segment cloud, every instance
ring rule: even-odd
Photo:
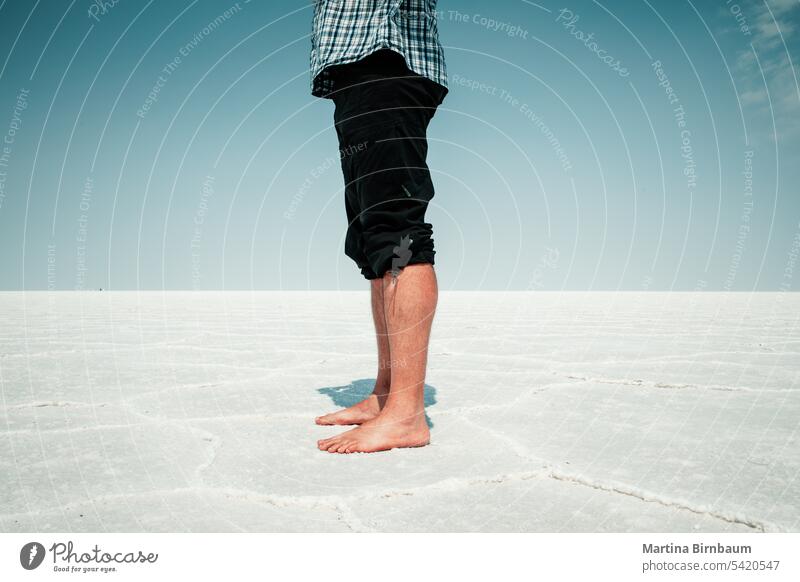
[[[770,3],[765,2],[754,4],[753,8],[757,14],[754,26],[756,38],[763,49],[771,49],[782,45],[785,40],[793,36],[797,28],[796,24],[792,19],[795,15],[788,17],[800,4],[797,0],[774,0]]]
[[[743,91],[739,96],[740,102],[744,105],[762,104],[767,102],[768,98],[766,90],[762,88],[762,89]]]
[[[757,125],[772,134],[772,115],[775,119],[775,139],[785,142],[800,136],[800,89],[797,84],[800,79],[800,44],[797,32],[800,15],[800,0],[762,0],[741,5],[752,23],[750,45],[738,51],[733,67],[737,77],[737,86],[740,91],[739,99],[749,113],[764,117]]]

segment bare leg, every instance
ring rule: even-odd
[[[394,448],[420,446],[428,444],[430,436],[424,413],[424,384],[431,326],[438,298],[438,289],[434,268],[429,264],[413,264],[404,268],[395,281],[389,271],[383,278],[384,306],[393,366],[389,394],[379,415],[358,427],[331,438],[318,441],[318,447],[322,450],[341,453],[358,452],[372,452]]]
[[[384,310],[383,289],[383,279],[375,279],[370,281],[371,287],[371,305],[378,346],[378,370],[376,382],[372,394],[360,402],[348,408],[332,413],[317,417],[315,423],[323,425],[338,425],[359,424],[376,416],[384,406],[388,394],[391,380],[391,364],[390,347]]]

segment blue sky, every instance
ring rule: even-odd
[[[447,61],[450,92],[429,127],[429,159],[436,192],[428,212],[437,249],[437,272],[442,289],[595,290],[797,290],[800,285],[800,170],[797,163],[800,146],[800,2],[571,1],[559,3],[504,0],[493,3],[439,1],[438,26]],[[0,289],[359,289],[366,284],[342,250],[346,223],[331,102],[309,95],[310,3],[283,1],[90,2],[1,0],[0,6],[0,243],[3,249]]]

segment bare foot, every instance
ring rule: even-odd
[[[430,441],[430,433],[423,413],[410,417],[400,418],[393,414],[384,412],[373,419],[366,421],[358,427],[345,432],[331,438],[318,440],[318,449],[334,453],[375,452],[397,448],[426,446]]]
[[[316,424],[323,425],[343,425],[360,424],[375,417],[379,414],[381,406],[377,394],[371,394],[364,400],[348,408],[332,413],[320,416],[315,419]]]

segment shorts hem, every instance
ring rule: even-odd
[[[414,264],[426,264],[435,265],[434,255],[435,251],[420,253],[412,257],[403,267],[399,267],[400,271],[406,266]],[[361,273],[366,280],[382,279],[387,273],[391,272],[391,265],[383,269],[378,269],[384,271],[379,275],[370,267],[361,267]]]

